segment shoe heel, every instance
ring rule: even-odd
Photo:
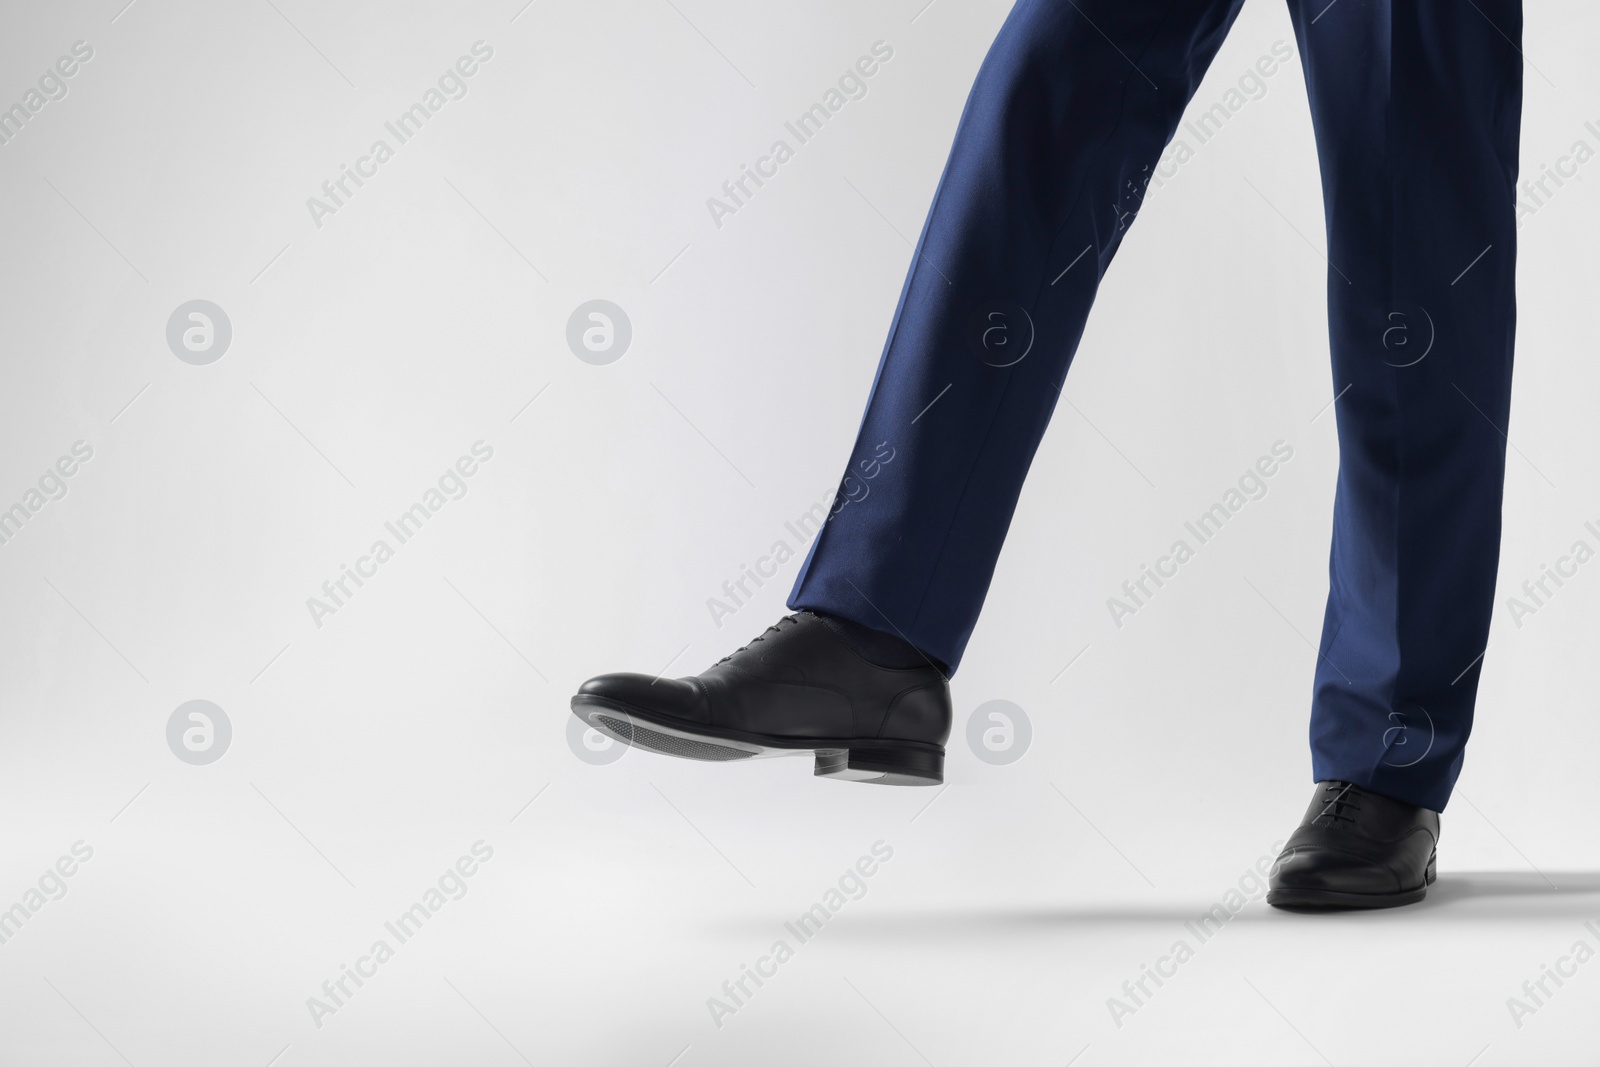
[[[908,744],[876,743],[841,749],[818,750],[815,754],[815,776],[885,785],[918,786],[939,785],[943,780],[944,751],[941,746],[929,745],[914,747]]]
[[[1436,852],[1430,859],[1425,872],[1425,885],[1431,885],[1435,883],[1436,879]]]

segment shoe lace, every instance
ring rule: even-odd
[[[1331,783],[1325,791],[1323,808],[1317,818],[1330,820],[1334,824],[1343,821],[1355,822],[1354,813],[1361,810],[1360,800],[1366,795],[1352,783]]]
[[[744,653],[753,646],[780,630],[787,623],[794,623],[798,621],[797,615],[791,614],[781,618],[774,624],[739,648],[718,660],[713,666],[717,666],[727,662]]]

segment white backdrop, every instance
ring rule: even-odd
[[[1577,175],[1527,201],[1501,589],[1470,758],[1444,822],[1439,884],[1421,907],[1314,919],[1269,910],[1246,872],[1294,827],[1310,790],[1306,725],[1337,459],[1325,327],[1320,193],[1301,68],[1291,59],[1151,195],[1105,283],[954,690],[958,719],[943,790],[888,790],[812,779],[808,760],[703,766],[630,751],[610,763],[569,738],[568,696],[586,676],[617,669],[693,674],[776,619],[799,559],[719,627],[706,605],[835,486],[968,86],[1008,7],[1004,0],[740,4],[717,0],[421,4],[113,0],[5,8],[0,106],[21,105],[1,145],[0,510],[19,504],[0,548],[0,910],[0,1062],[25,1064],[658,1064],[1579,1063],[1590,1042],[1600,968],[1580,965],[1527,1014],[1506,1003],[1581,940],[1600,948],[1600,878],[1592,698],[1600,565],[1585,567],[1536,613],[1514,620],[1505,599],[1600,522],[1594,321],[1600,14],[1575,0],[1529,5],[1523,174],[1536,178],[1587,144]],[[1119,630],[1104,603],[1280,439],[1294,455],[1243,513]],[[716,217],[707,204],[880,41],[893,57],[736,212]],[[1292,31],[1283,4],[1251,0],[1194,101],[1206,110]],[[1022,708],[1033,736],[1021,759],[994,766],[966,745],[967,716],[994,699]],[[613,302],[632,327],[622,358],[595,366],[568,345],[569,318],[589,300]],[[880,860],[812,941],[785,930],[878,843]],[[1242,884],[1246,903],[1204,944],[1187,925]],[[1163,985],[1123,991],[1181,939],[1196,950]],[[386,528],[419,502],[428,518],[404,540]],[[429,118],[403,140],[387,127],[420,102]],[[745,966],[776,972],[734,998]],[[387,928],[421,902],[422,928]]]

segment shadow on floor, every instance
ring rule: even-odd
[[[1600,871],[1552,871],[1542,872],[1469,871],[1443,873],[1421,903],[1398,908],[1321,913],[1285,912],[1256,899],[1228,919],[1227,924],[1399,923],[1416,925],[1455,921],[1524,923],[1545,920],[1600,919]],[[892,913],[875,912],[849,903],[839,916],[851,939],[897,941],[913,938],[1000,937],[1123,925],[1130,927],[1195,922],[1221,897],[1216,899],[1154,902],[1147,906],[1079,907],[959,908]],[[769,933],[773,919],[721,921],[713,925],[719,933]]]
[[[1515,905],[1514,910],[1527,917],[1535,917],[1542,909],[1541,900],[1547,903],[1561,902],[1563,912],[1566,905],[1575,904],[1600,913],[1600,902],[1584,899],[1600,895],[1600,871],[1549,871],[1543,872],[1468,871],[1444,873],[1416,909],[1447,909],[1460,903],[1487,900],[1502,900]]]

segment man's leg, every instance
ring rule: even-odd
[[[637,674],[606,674],[584,683],[571,706],[588,725],[632,745],[687,758],[722,761],[778,752],[813,752],[817,775],[887,784],[939,783],[952,712],[944,669],[956,666],[979,611],[1029,463],[1050,415],[1100,278],[1140,205],[1146,180],[1243,0],[1019,0],[986,59],[969,101],[905,287],[836,511],[819,533],[789,604],[799,610],[697,677],[668,680]]]
[[[1521,97],[1521,0],[1339,0],[1291,0],[1316,128],[1326,202],[1330,336],[1340,455],[1327,607],[1315,685],[1311,732],[1314,778],[1345,780],[1408,803],[1442,811],[1461,767],[1489,627],[1497,569],[1515,321],[1516,183]]]
[[[1521,96],[1521,0],[1290,0],[1316,128],[1326,208],[1330,334],[1340,455],[1327,606],[1314,688],[1311,730],[1315,795],[1281,859],[1267,900],[1281,906],[1384,907],[1420,900],[1433,879],[1439,818],[1461,767],[1490,620],[1497,565],[1514,331],[1515,191]]]
[[[1139,209],[1148,179],[1243,0],[1020,0],[1007,19],[976,80],[904,288],[832,518],[817,536],[788,603],[901,637],[948,668],[956,668],[980,610],[1027,471],[1053,409],[1102,275]]]

